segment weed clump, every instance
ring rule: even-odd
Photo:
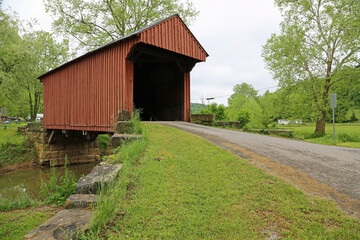
[[[35,158],[36,156],[34,149],[32,147],[32,143],[29,141],[24,141],[20,143],[9,143],[9,142],[0,145],[0,168],[5,166],[10,165],[17,163],[21,163]]]
[[[133,115],[131,120],[132,124],[131,123],[131,128],[128,130],[130,134],[142,134],[143,132],[143,126],[141,122],[140,116],[142,111],[141,109],[136,109],[133,111]]]
[[[20,190],[15,200],[11,200],[3,198],[0,198],[0,211],[5,211],[17,209],[21,209],[26,208],[31,206],[40,205],[40,201],[39,201],[35,199],[29,194],[26,192]]]
[[[64,175],[59,178],[59,176],[56,172],[54,167],[51,168],[50,174],[50,178],[48,182],[43,182],[40,189],[40,196],[44,199],[44,203],[51,204],[64,205],[66,200],[70,195],[75,193],[76,189],[76,179],[74,173],[67,168],[68,161],[65,155]]]
[[[101,156],[102,155],[104,155],[111,145],[111,141],[109,135],[105,134],[100,134],[99,136],[98,134],[97,140]]]

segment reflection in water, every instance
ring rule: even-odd
[[[39,192],[42,181],[48,181],[49,179],[50,168],[31,168],[8,173],[0,175],[0,198],[4,198],[14,200],[19,192],[23,191],[28,193],[36,198],[38,197]],[[67,168],[75,173],[76,179],[79,179],[81,176],[86,175],[91,171],[96,164],[90,163],[91,164],[72,165]],[[56,167],[56,172],[62,175],[64,171],[63,167]]]

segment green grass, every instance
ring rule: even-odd
[[[344,123],[340,124],[335,124],[336,141],[336,145],[339,146],[351,147],[360,148],[360,123]],[[315,129],[314,123],[309,125],[301,126],[284,126],[280,128],[290,129],[294,130],[294,137],[302,138],[306,141],[316,143],[329,145],[333,145],[333,128],[332,124],[326,124],[326,135],[323,137],[313,137]]]
[[[24,136],[21,135],[17,130],[18,127],[22,126],[22,127],[26,125],[26,123],[22,123],[16,124],[17,123],[13,123],[9,124],[6,124],[6,129],[5,131],[4,124],[0,124],[0,145],[9,143],[12,144],[19,144],[24,141]]]
[[[15,200],[11,200],[0,197],[0,211],[5,211],[17,209],[21,209],[26,208],[32,206],[36,206],[41,205],[41,202],[38,200],[33,198],[32,196],[25,192],[19,191],[19,192]]]
[[[96,223],[102,227],[95,238],[112,239],[261,239],[268,238],[271,233],[276,234],[279,238],[296,239],[360,239],[360,221],[348,217],[342,212],[336,208],[335,204],[329,201],[311,198],[291,185],[256,168],[228,151],[221,149],[198,137],[175,129],[163,126],[148,124],[149,134],[146,151],[140,159],[133,159],[125,161],[116,187],[108,191],[99,204],[100,209],[104,202],[108,202],[107,207],[112,202],[116,201],[116,206],[108,210],[110,217],[104,227],[105,221]]]
[[[21,135],[18,131],[18,126],[25,126],[25,123],[21,123],[17,124],[14,123],[6,125],[6,130],[4,129],[4,125],[0,123],[0,168],[17,163],[20,163],[32,160],[36,157],[35,150],[31,147],[32,143],[28,141],[25,136]]]
[[[110,138],[108,134],[99,134],[97,138],[98,145],[99,147],[100,153],[102,156],[106,154],[111,147],[111,143]]]
[[[147,145],[147,134],[145,131],[144,135],[144,139],[134,141],[127,144],[117,149],[117,153],[113,159],[113,163],[123,163],[122,168],[117,182],[107,187],[108,188],[101,187],[102,191],[98,195],[96,212],[93,219],[93,230],[97,232],[103,227],[105,226],[108,221],[115,217],[116,213],[116,209],[119,209],[119,204],[123,203],[118,199],[124,198],[132,183],[133,179],[133,175],[136,168],[136,164],[143,153]]]
[[[22,239],[27,232],[37,227],[47,220],[52,214],[51,212],[54,211],[54,208],[47,206],[35,208],[30,208],[22,210],[11,211],[7,212],[0,212],[0,239],[5,240],[13,240]]]

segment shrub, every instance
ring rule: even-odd
[[[98,134],[97,140],[100,151],[100,152],[102,155],[106,153],[106,152],[109,148],[111,145],[110,137],[106,134],[100,134],[99,136]]]
[[[236,120],[240,122],[240,128],[243,128],[246,124],[250,122],[250,112],[246,109],[241,109],[237,112],[236,116]]]
[[[67,156],[65,156],[64,175],[60,179],[53,166],[51,169],[50,178],[48,182],[42,182],[40,190],[40,197],[44,198],[44,202],[48,204],[53,204],[64,205],[65,201],[70,195],[75,193],[76,189],[76,179],[74,173],[67,168],[67,162],[68,164]]]
[[[261,129],[260,132],[262,134],[266,134],[266,135],[270,134],[269,131],[270,130],[265,129]]]
[[[28,161],[36,157],[36,155],[34,149],[30,146],[33,144],[29,141],[25,141],[18,144],[13,144],[8,142],[4,144],[0,145],[0,167],[17,163],[21,163],[27,161]]]

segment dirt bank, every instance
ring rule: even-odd
[[[40,167],[40,166],[36,164],[34,160],[30,160],[30,161],[19,163],[21,164],[16,164],[10,165],[0,168],[0,174],[3,174],[11,172],[22,169],[26,169],[31,168]]]

